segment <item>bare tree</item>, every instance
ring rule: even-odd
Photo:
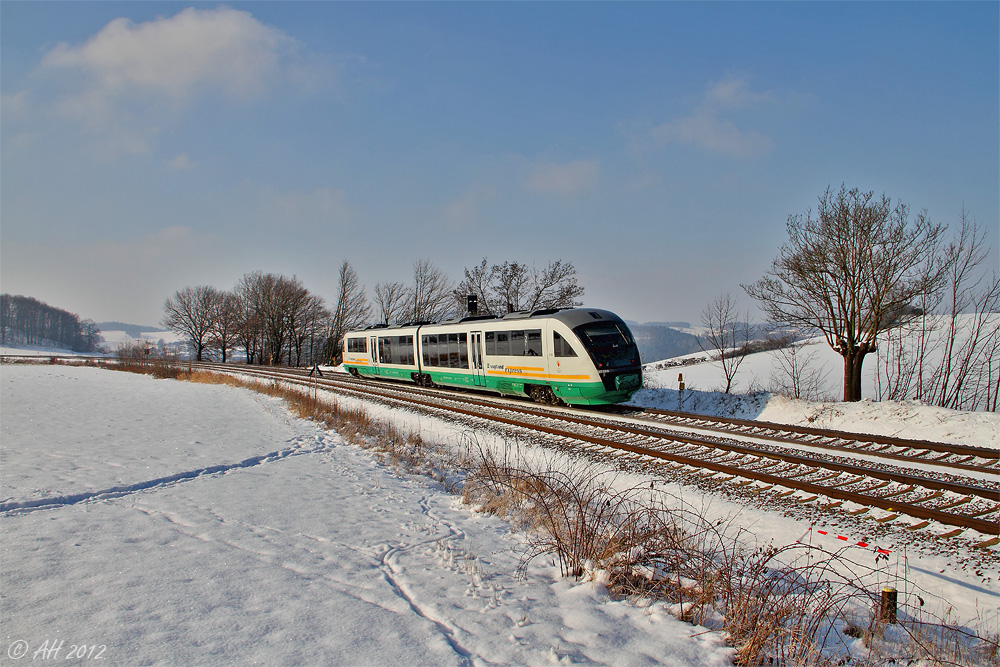
[[[962,211],[959,233],[955,240],[947,246],[945,253],[946,267],[945,303],[947,308],[943,320],[943,348],[941,365],[931,374],[930,381],[918,397],[941,407],[962,408],[963,395],[975,396],[978,392],[965,390],[974,389],[969,384],[981,376],[988,355],[982,353],[996,345],[995,339],[1000,336],[1000,319],[996,315],[1000,306],[1000,280],[995,273],[990,279],[978,269],[991,253],[985,243],[985,232]]]
[[[409,290],[407,306],[407,312],[411,321],[434,321],[443,319],[455,313],[453,290],[452,282],[442,270],[435,266],[428,260],[419,260],[414,264],[413,277],[413,282]]]
[[[810,213],[789,216],[787,226],[789,240],[780,250],[768,274],[758,282],[743,286],[775,323],[818,330],[844,361],[843,400],[856,401],[862,397],[862,368],[865,356],[875,351],[879,334],[915,316],[911,303],[939,287],[943,278],[942,263],[933,261],[944,227],[932,223],[923,212],[910,222],[908,207],[902,203],[892,204],[890,198],[843,187],[837,193],[828,188],[819,201],[816,219]]]
[[[707,331],[704,335],[699,337],[699,344],[704,351],[717,353],[726,380],[725,393],[730,393],[735,375],[748,353],[752,327],[748,311],[738,312],[736,301],[728,292],[715,298],[703,309],[701,322]],[[702,344],[703,339],[708,343],[708,347]]]
[[[261,314],[263,299],[263,275],[260,271],[244,274],[236,286],[235,291],[238,301],[238,326],[237,339],[246,351],[246,364],[262,363],[263,333],[263,323]]]
[[[339,270],[336,303],[330,317],[325,354],[328,363],[336,363],[341,350],[340,346],[344,335],[349,331],[370,322],[371,318],[371,309],[363,287],[355,271],[348,261],[344,260]]]
[[[824,400],[827,373],[821,364],[817,363],[815,351],[805,352],[805,344],[796,342],[777,349],[773,353],[778,366],[771,374],[771,391],[794,398],[812,400]]]
[[[991,278],[980,269],[991,253],[985,242],[985,231],[962,210],[958,233],[942,252],[945,280],[941,289],[924,296],[918,307],[919,316],[910,323],[888,331],[879,349],[878,389],[880,398],[902,400],[910,397],[942,407],[957,409],[977,409],[995,404],[996,351],[1000,345],[1000,278],[994,273]]]
[[[164,315],[162,323],[166,328],[186,337],[198,362],[203,360],[204,351],[208,344],[212,328],[214,311],[221,294],[217,288],[206,286],[186,287],[176,292],[174,296],[167,298],[164,304]]]
[[[329,324],[332,314],[326,307],[324,300],[319,297],[312,297],[304,321],[304,332],[308,349],[308,362],[311,364],[325,362],[325,351]]]
[[[493,283],[498,269],[497,265],[489,266],[487,258],[483,257],[481,263],[471,268],[464,268],[464,278],[454,292],[458,309],[463,310],[467,304],[466,298],[471,295],[476,297],[478,312],[482,314],[499,314],[504,311],[499,302]]]
[[[239,300],[235,292],[220,292],[216,301],[213,306],[212,319],[210,331],[210,344],[220,351],[222,363],[226,363],[228,359],[230,350],[235,347],[242,322],[240,315],[240,307]]]
[[[493,283],[499,302],[506,312],[514,312],[526,309],[526,296],[530,290],[528,283],[530,279],[530,271],[527,265],[515,262],[504,261],[503,265],[499,265]]]
[[[301,297],[290,304],[287,317],[290,332],[289,337],[289,361],[291,365],[293,355],[296,368],[302,364],[304,355],[310,360],[315,360],[314,354],[316,350],[316,339],[321,337],[324,343],[326,339],[325,334],[331,313],[326,309],[323,299],[306,291]]]
[[[289,291],[284,283],[285,277],[269,273],[261,276],[259,283],[259,300],[257,304],[262,336],[261,362],[270,365],[280,365],[283,354],[287,333],[284,301],[291,296],[285,292]]]
[[[377,284],[374,290],[374,303],[379,322],[386,324],[397,322],[404,317],[407,303],[407,288],[402,282],[382,282]]]
[[[465,268],[465,277],[454,292],[462,309],[466,295],[477,295],[480,312],[494,314],[516,311],[578,306],[585,289],[579,285],[572,263],[559,260],[549,263],[544,269],[540,270],[522,263],[507,261],[489,266],[484,257],[480,264],[471,269]]]
[[[581,305],[580,299],[584,292],[584,288],[577,283],[576,271],[572,263],[556,260],[540,271],[532,269],[531,276],[529,310],[543,309],[559,307],[571,307]]]
[[[265,274],[258,271],[244,275],[235,290],[239,300],[239,324],[238,339],[247,351],[247,362],[274,365],[279,365],[286,359],[291,363],[295,362],[294,356],[300,351],[296,346],[295,334],[299,327],[299,318],[310,302],[311,296],[299,279],[269,273]]]

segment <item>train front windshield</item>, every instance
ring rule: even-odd
[[[584,344],[598,368],[602,370],[627,368],[639,366],[639,353],[631,334],[627,327],[624,323],[605,322],[586,324],[577,327],[573,330]]]

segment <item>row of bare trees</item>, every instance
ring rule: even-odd
[[[12,345],[31,345],[59,347],[77,352],[88,352],[95,351],[101,341],[98,329],[92,320],[82,320],[76,315],[69,312],[46,304],[32,297],[16,295],[2,294],[0,298],[0,343]]]
[[[985,243],[985,231],[963,211],[957,235],[943,249],[943,279],[941,288],[921,295],[914,305],[914,314],[898,326],[887,331],[878,352],[878,373],[876,377],[876,391],[880,399],[897,400],[913,398],[932,405],[955,409],[984,409],[996,412],[1000,402],[1000,278],[984,274],[981,269],[991,254]]]
[[[236,348],[243,351],[247,364],[287,364],[296,366],[335,362],[345,333],[364,325],[438,320],[465,314],[468,294],[476,295],[482,305],[478,312],[496,314],[517,310],[579,305],[583,293],[572,264],[556,260],[542,270],[509,261],[488,269],[485,257],[478,268],[465,270],[466,280],[456,284],[439,268],[426,259],[414,263],[411,283],[383,282],[376,284],[371,302],[354,268],[345,260],[339,269],[334,303],[328,307],[323,298],[309,292],[297,278],[259,272],[245,274],[229,292],[208,286],[188,287],[178,291],[164,302],[163,326],[185,337],[197,361],[209,357],[228,362]],[[489,273],[493,278],[480,280],[474,290],[470,277],[478,271]]]
[[[584,289],[577,281],[575,269],[571,263],[559,261],[551,262],[543,270],[521,263],[505,261],[501,264],[489,264],[487,258],[483,258],[480,264],[470,269],[465,269],[465,277],[459,286],[458,294],[477,296],[479,311],[488,314],[496,314],[580,305]]]
[[[210,286],[185,287],[165,300],[162,324],[167,328],[185,337],[197,362],[214,357],[226,363],[232,356],[233,349],[242,349],[247,364],[292,365],[313,364],[324,359],[332,323],[331,314],[322,298],[309,292],[298,278],[257,271],[244,275],[231,290],[223,290]]]
[[[817,212],[788,216],[788,239],[772,263],[771,269],[761,280],[743,287],[775,325],[820,335],[844,359],[843,400],[856,401],[862,398],[862,368],[867,354],[878,355],[876,389],[877,399],[915,399],[941,407],[995,410],[1000,402],[1000,276],[988,264],[992,255],[984,230],[963,211],[954,237],[948,238],[946,225],[932,223],[924,211],[911,219],[907,205],[842,185],[838,192],[828,188],[820,198]],[[737,312],[732,298],[724,294],[702,311],[710,345],[721,351],[748,349],[747,315]],[[787,373],[806,373],[805,360],[784,354],[781,364]],[[728,390],[742,358],[738,353],[727,359],[722,355]],[[792,378],[792,386],[801,387],[803,377]]]

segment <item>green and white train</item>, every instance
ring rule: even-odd
[[[510,396],[527,396],[538,402],[575,405],[604,405],[627,401],[642,384],[642,373],[638,349],[627,325],[615,314],[605,310],[574,308],[511,313],[501,317],[481,316],[438,322],[371,327],[346,333],[343,343],[343,365],[354,375],[411,381],[421,385],[477,389]]]

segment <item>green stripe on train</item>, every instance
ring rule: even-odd
[[[518,380],[508,376],[480,376],[478,384],[474,373],[454,369],[433,369],[423,368],[424,375],[429,375],[434,383],[443,386],[449,386],[488,390],[505,395],[526,396],[524,384],[546,385],[552,387],[554,394],[568,404],[589,405],[612,404],[626,401],[634,394],[635,388],[617,391],[608,391],[601,382],[564,382],[549,380]],[[413,368],[396,368],[389,366],[357,366],[345,362],[345,367],[357,371],[360,375],[412,381]]]

